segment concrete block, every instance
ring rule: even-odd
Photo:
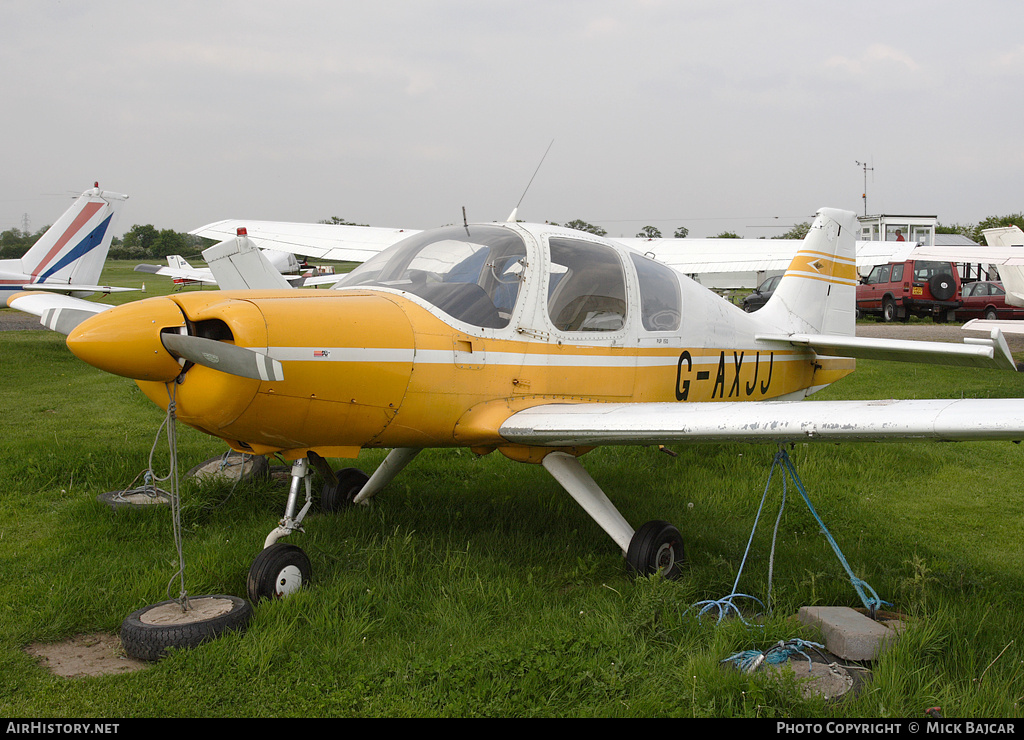
[[[898,623],[888,623],[876,621],[849,607],[816,607],[806,606],[799,609],[799,619],[802,624],[817,627],[821,630],[827,650],[841,659],[857,661],[871,661],[876,659],[886,647],[892,644],[898,637]]]

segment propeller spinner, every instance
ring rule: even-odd
[[[183,373],[183,366],[179,359],[233,375],[264,381],[278,381],[283,379],[282,363],[259,352],[219,340],[188,334],[189,326],[181,310],[173,300],[157,298],[122,305],[96,314],[84,320],[68,334],[67,345],[77,357],[101,370],[136,380],[170,382]]]

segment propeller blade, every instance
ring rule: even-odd
[[[230,374],[263,381],[283,381],[283,368],[280,362],[266,355],[250,349],[206,338],[167,332],[161,335],[164,347],[169,351],[196,364]]]

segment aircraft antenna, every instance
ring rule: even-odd
[[[873,172],[874,170],[873,166],[869,168],[866,162],[855,161],[856,165],[863,168],[864,176],[864,186],[862,196],[864,203],[864,216],[867,217],[867,172],[869,171]]]
[[[514,222],[518,209],[521,204],[540,168],[554,142],[554,139],[552,139],[529,181],[515,208],[507,220],[509,222]]]

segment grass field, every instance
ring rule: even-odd
[[[457,450],[424,451],[369,507],[308,517],[305,533],[288,538],[308,551],[315,567],[313,587],[283,602],[258,605],[248,630],[172,655],[140,672],[67,680],[44,670],[23,650],[27,644],[98,631],[116,633],[124,617],[136,609],[177,595],[176,561],[169,510],[113,510],[95,500],[99,493],[126,488],[146,466],[163,415],[127,380],[107,375],[73,358],[59,336],[42,330],[0,334],[0,717],[556,716],[563,717],[923,717],[924,708],[939,705],[948,717],[1020,717],[1024,691],[1024,555],[1022,548],[1021,446],[1009,443],[803,445],[789,451],[811,499],[854,571],[908,619],[907,633],[871,669],[862,691],[839,702],[803,697],[796,682],[722,668],[735,652],[797,637],[816,639],[792,619],[801,604],[860,606],[855,590],[802,500],[791,489],[773,552],[771,535],[782,492],[774,483],[737,589],[767,602],[772,557],[771,611],[756,625],[695,619],[695,603],[726,596],[733,589],[775,450],[757,446],[676,446],[676,458],[651,448],[599,449],[582,460],[630,522],[669,519],[684,533],[688,558],[684,579],[632,581],[615,546],[542,468]],[[285,489],[269,483],[185,488],[182,494],[188,593],[245,595],[245,572],[284,509]],[[818,398],[1024,397],[1024,375],[866,362]],[[222,443],[186,428],[178,428],[181,470],[224,451]],[[170,286],[121,266],[109,282],[147,281],[147,296]],[[158,473],[170,468],[166,444],[160,439],[153,461]],[[384,454],[368,451],[355,464],[370,472]]]

